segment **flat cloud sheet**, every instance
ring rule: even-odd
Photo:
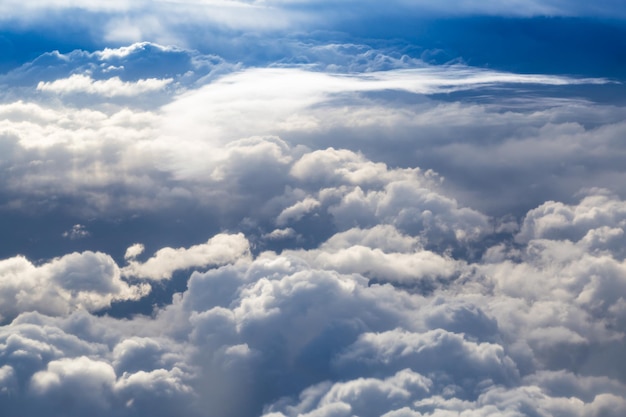
[[[369,1],[334,4],[322,1],[7,1],[0,6],[0,43],[6,52],[0,67],[0,380],[0,414],[7,417],[58,416],[310,417],[527,416],[622,416],[626,414],[626,206],[624,60],[619,35],[626,34],[626,9],[617,1],[578,2],[529,1],[510,6],[494,2]],[[580,27],[596,45],[582,56],[574,43],[581,40]]]

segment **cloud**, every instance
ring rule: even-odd
[[[303,200],[298,202],[291,206],[284,209],[278,216],[276,220],[278,225],[284,225],[291,221],[295,221],[299,220],[306,214],[310,212],[321,205],[315,198],[308,197]]]
[[[90,234],[86,229],[84,225],[77,224],[73,226],[70,230],[63,232],[62,236],[66,238],[72,239],[72,240],[85,238],[91,235]]]
[[[18,256],[0,261],[0,316],[4,322],[22,312],[37,311],[52,315],[65,315],[77,309],[96,311],[108,307],[113,301],[126,300],[137,300],[148,293],[151,288],[147,285],[130,285],[121,279],[120,269],[110,256],[103,253],[85,251],[87,252],[69,254],[39,266],[35,265],[22,256]]]
[[[105,406],[103,402],[106,397],[106,391],[111,389],[115,381],[115,373],[111,366],[105,363],[91,360],[87,356],[74,359],[64,359],[49,362],[45,371],[38,372],[31,377],[31,389],[38,395],[52,395],[56,392],[71,393],[72,411],[76,412],[85,411],[94,406],[101,409]]]
[[[328,384],[322,384],[311,388],[302,393],[300,404],[287,407],[288,414],[273,412],[264,414],[264,416],[307,415],[341,416],[346,415],[381,415],[388,410],[389,405],[406,404],[429,393],[433,381],[407,368],[385,379],[367,378],[362,378],[332,385]],[[315,412],[310,412],[310,404],[318,404]]]
[[[585,196],[578,204],[570,205],[552,201],[545,203],[529,212],[524,219],[520,231],[516,237],[517,240],[526,242],[532,239],[548,238],[553,239],[565,238],[571,240],[577,241],[583,238],[593,246],[605,244],[609,244],[611,240],[621,238],[620,231],[624,225],[626,220],[623,203],[617,196],[611,195],[608,190],[589,190],[589,195]]]
[[[380,225],[370,229],[354,228],[334,235],[327,241],[321,244],[318,250],[297,251],[293,254],[304,259],[312,266],[331,271],[338,271],[345,274],[357,273],[377,281],[405,283],[413,287],[420,287],[427,290],[436,284],[439,280],[444,281],[451,279],[461,270],[460,265],[450,258],[425,250],[416,238],[399,233],[392,225]]]
[[[200,410],[213,406],[222,415],[368,415],[435,415],[461,411],[510,413],[543,412],[579,415],[623,411],[623,377],[596,376],[606,372],[601,363],[593,363],[594,352],[579,348],[594,345],[599,349],[620,342],[619,300],[625,289],[617,285],[607,293],[595,291],[596,285],[606,285],[612,268],[621,268],[620,263],[605,252],[591,253],[583,236],[577,241],[537,238],[524,244],[525,253],[495,245],[479,263],[454,265],[461,275],[426,295],[404,287],[377,284],[363,275],[362,261],[343,271],[339,265],[323,265],[315,258],[364,248],[414,260],[419,268],[424,251],[421,238],[403,234],[389,224],[367,229],[351,229],[338,233],[314,249],[229,258],[226,265],[192,273],[186,290],[152,316],[123,320],[93,316],[79,310],[59,318],[24,313],[3,329],[0,340],[7,380],[26,381],[30,394],[50,410],[62,410],[72,415],[91,407],[95,413],[129,414],[153,411],[155,398],[163,398],[159,413],[182,408],[189,415],[202,415]],[[22,405],[18,384],[13,384],[14,396],[0,398],[8,408]],[[54,398],[72,398],[91,386],[90,392],[74,399],[68,409]],[[176,251],[180,260],[199,251],[201,246]],[[611,224],[611,217],[603,216],[604,221],[587,227],[603,228]],[[40,358],[29,366],[19,365],[29,357]],[[242,235],[218,238],[244,242]],[[601,281],[588,271],[600,267]],[[621,282],[621,272],[616,272],[614,282]],[[399,268],[400,262],[390,262],[390,268]],[[138,256],[140,247],[134,245],[132,252]],[[166,259],[157,254],[150,260]],[[260,391],[257,380],[265,381]]]
[[[172,82],[172,79],[142,79],[135,82],[127,82],[121,81],[119,77],[112,77],[106,80],[93,80],[90,76],[79,74],[75,74],[65,79],[59,79],[52,82],[40,82],[37,86],[37,90],[61,94],[75,94],[80,93],[101,95],[105,97],[133,96],[163,89],[166,86]]]
[[[83,106],[89,106],[104,98],[123,107],[134,107],[141,103],[143,108],[155,108],[165,103],[164,99],[197,82],[206,82],[221,74],[229,72],[238,67],[237,63],[231,63],[214,54],[201,53],[194,50],[148,42],[137,42],[120,48],[107,47],[92,52],[88,50],[76,49],[62,53],[58,51],[46,52],[14,69],[0,75],[0,83],[6,86],[3,96],[16,97],[10,93],[16,87],[22,88],[18,97],[23,99],[27,96],[41,100],[53,98],[74,104],[79,103]],[[140,96],[147,93],[151,100],[140,102]],[[30,87],[42,93],[33,96]]]
[[[50,53],[7,74],[0,109],[0,208],[8,233],[0,266],[0,409],[25,414],[133,416],[137,415],[234,416],[345,416],[504,415],[623,415],[626,395],[626,369],[622,364],[626,328],[623,172],[623,109],[620,102],[598,97],[621,86],[606,79],[521,74],[461,65],[431,66],[395,47],[378,49],[350,43],[322,43],[291,42],[294,54],[257,68],[189,50],[144,42],[94,52]],[[102,22],[125,28],[140,20],[137,33],[121,33],[122,37],[160,31],[168,37],[168,25],[136,12],[147,5],[113,5]],[[218,4],[227,12],[253,10],[252,20],[278,8],[306,10],[312,3]],[[55,4],[98,11],[104,4]],[[142,91],[149,79],[162,86]],[[467,3],[462,11],[489,7]],[[183,18],[188,9],[182,8],[170,21]],[[89,230],[89,239],[70,239]],[[290,25],[268,21],[250,25]]]
[[[291,228],[285,228],[283,229],[276,229],[269,233],[262,235],[266,239],[273,240],[277,240],[293,238],[297,237],[295,230]]]
[[[144,245],[137,243],[127,248],[127,249],[124,256],[124,259],[129,260],[134,259],[138,256],[143,253],[145,249]]]
[[[158,280],[170,278],[173,272],[184,269],[204,267],[234,262],[239,259],[246,257],[249,253],[249,243],[241,233],[236,235],[229,235],[223,234],[217,235],[208,240],[205,244],[195,245],[188,248],[163,248],[156,252],[154,256],[143,262],[134,261],[134,258],[141,253],[141,247],[131,246],[127,251],[128,265],[121,269],[121,273],[125,276]]]
[[[227,75],[204,87],[180,97],[164,109],[170,116],[166,125],[171,131],[180,126],[186,126],[195,138],[202,135],[238,137],[250,135],[242,130],[256,134],[275,134],[277,125],[287,127],[294,123],[302,124],[299,114],[308,108],[329,101],[336,95],[392,90],[421,94],[449,93],[505,83],[559,85],[605,83],[609,81],[600,79],[575,79],[566,77],[510,74],[459,66],[437,67],[426,66],[421,68],[350,74],[338,74],[307,71],[301,68],[253,68]],[[316,118],[308,116],[305,126],[309,128]],[[254,117],[241,118],[243,113]],[[202,123],[208,116],[210,123]],[[238,119],[238,124],[232,123],[232,119]]]
[[[223,191],[210,180],[230,180],[229,173],[253,176],[252,167],[277,173],[290,168],[288,160],[304,156],[298,147],[312,134],[320,151],[332,144],[347,173],[356,169],[347,180],[357,183],[356,175],[369,176],[381,174],[381,158],[391,166],[408,166],[413,128],[421,130],[419,165],[435,167],[460,196],[495,189],[495,195],[481,195],[464,201],[476,207],[487,200],[492,208],[515,200],[506,181],[495,182],[499,177],[483,169],[486,159],[511,173],[512,181],[530,174],[543,178],[557,170],[546,155],[559,152],[575,165],[581,163],[578,148],[560,146],[583,113],[590,111],[600,119],[603,110],[587,103],[565,101],[533,113],[496,106],[437,102],[406,106],[393,102],[395,94],[420,92],[435,93],[457,88],[482,90],[487,85],[509,81],[569,84],[604,82],[569,78],[519,75],[480,70],[459,66],[440,68],[426,66],[406,70],[376,71],[365,74],[342,74],[306,71],[301,68],[249,69],[208,81],[205,87],[185,93],[161,109],[136,109],[113,103],[77,109],[71,99],[63,108],[56,103],[16,101],[3,105],[5,142],[14,154],[6,184],[10,190],[48,189],[62,195],[75,194],[89,186],[88,211],[159,206],[200,199]],[[160,61],[176,63],[174,84],[183,82],[190,70],[196,78],[209,71],[226,71],[229,66],[183,50],[144,43],[92,53],[74,53],[55,58],[55,66],[74,61],[82,68],[101,65],[123,67],[127,78],[140,63],[153,58],[159,63],[148,68],[164,68],[158,79],[166,80],[170,69]],[[312,178],[322,175],[304,165],[331,161],[329,154],[311,152],[291,169],[296,179],[306,181],[304,172]],[[556,177],[559,183],[544,182],[550,193],[569,186],[559,197],[573,194],[583,178],[567,181],[566,177]],[[486,151],[480,141],[485,129],[475,123],[478,118],[488,128],[502,132],[502,140]],[[526,173],[514,157],[523,152],[543,168]],[[597,136],[593,127],[583,128],[576,136],[579,146],[585,146]],[[357,140],[367,162],[350,162],[349,149]],[[389,88],[398,89],[388,100],[372,99],[368,94],[383,93]],[[537,128],[524,137],[515,136],[515,130],[528,123]],[[538,205],[548,192],[536,187],[529,191]],[[608,140],[621,129],[617,123],[602,132]],[[388,137],[395,146],[382,146],[373,130]],[[276,157],[276,165],[262,158],[262,152]],[[195,181],[200,172],[210,174],[204,182]],[[151,78],[133,72],[134,82]],[[121,193],[102,192],[108,186],[115,186]],[[98,80],[94,74],[92,82],[111,80],[110,75]],[[251,165],[252,152],[258,152],[257,162]],[[152,202],[149,195],[159,195],[159,203]],[[67,145],[58,150],[47,149],[59,144]],[[481,181],[470,181],[469,171]],[[477,187],[484,182],[495,183],[489,187]],[[459,140],[471,134],[473,141]],[[277,135],[281,138],[273,142],[268,137]],[[606,160],[613,154],[598,154]],[[281,88],[286,83],[294,88]]]

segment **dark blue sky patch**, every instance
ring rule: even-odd
[[[459,60],[473,66],[525,73],[544,73],[625,78],[626,50],[626,26],[625,22],[582,18],[545,17],[525,18],[481,17],[445,18],[435,20],[421,19],[415,16],[386,18],[384,16],[346,23],[343,29],[356,38],[395,39],[398,45],[410,45],[421,49],[421,55],[427,62],[438,64]]]
[[[77,49],[90,50],[103,46],[94,40],[89,32],[84,27],[69,25],[53,28],[43,26],[35,28],[4,28],[0,32],[0,49],[2,56],[0,60],[0,72],[4,73],[33,60],[39,56],[48,52],[56,51],[67,53]]]
[[[216,54],[228,60],[254,66],[289,59],[292,63],[298,57],[285,55],[294,52],[294,42],[322,43],[327,42],[360,43],[378,47],[384,45],[389,49],[435,64],[460,61],[473,66],[525,73],[543,73],[624,78],[626,65],[626,24],[618,20],[604,20],[588,18],[541,17],[523,18],[489,17],[426,18],[414,15],[383,14],[372,17],[368,15],[336,20],[329,26],[322,25],[316,30],[304,32],[292,31],[255,32],[195,25],[179,28],[191,48],[206,54]],[[83,19],[75,17],[72,21],[61,24],[19,29],[6,29],[0,33],[0,43],[3,53],[0,63],[0,71],[5,72],[30,61],[44,53],[56,50],[66,53],[79,48],[87,51],[124,45],[104,41],[96,27],[86,27]],[[160,53],[136,55],[135,68],[129,63],[128,74],[130,78],[138,70],[144,73],[152,69],[162,74],[161,66],[173,67],[165,73],[175,74],[178,63],[171,53],[167,53],[167,62],[159,60]]]

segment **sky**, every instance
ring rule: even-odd
[[[3,0],[0,11],[0,414],[9,417],[139,417],[344,417],[626,416],[626,59],[626,5],[617,0],[413,1],[239,0]]]

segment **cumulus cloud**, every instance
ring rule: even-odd
[[[13,395],[0,398],[9,407],[19,407],[23,380],[30,395],[51,409],[77,414],[91,406],[95,412],[123,415],[153,410],[154,397],[164,399],[163,410],[184,409],[188,415],[202,415],[202,410],[212,406],[222,415],[294,416],[299,415],[435,415],[461,411],[509,413],[545,412],[581,415],[623,412],[624,375],[598,376],[608,372],[587,347],[595,345],[599,352],[621,342],[624,323],[619,301],[626,289],[622,284],[621,261],[606,251],[593,253],[582,236],[573,241],[536,237],[521,248],[493,246],[477,264],[456,263],[437,254],[460,274],[428,293],[373,282],[361,261],[347,267],[320,262],[317,258],[339,252],[367,249],[415,261],[414,268],[424,267],[422,238],[401,233],[391,225],[379,225],[370,229],[355,228],[340,232],[315,249],[262,253],[252,258],[243,251],[225,261],[227,265],[191,274],[187,289],[152,317],[124,321],[77,311],[61,319],[23,313],[0,334],[0,347],[4,353],[3,378],[12,382]],[[94,387],[73,400],[70,409],[54,399],[62,395],[79,395],[84,387]],[[609,215],[588,226],[588,231],[614,225]],[[200,246],[176,251],[180,260],[200,252]],[[372,255],[363,258],[382,268],[386,263]],[[612,212],[618,212],[623,202],[615,199]],[[138,257],[141,247],[133,245],[130,254]],[[217,236],[239,242],[243,236]],[[400,268],[401,262],[389,262],[389,268]],[[166,259],[157,253],[150,261]],[[380,274],[392,276],[391,269]],[[609,292],[599,289],[609,284]]]
[[[522,415],[545,412],[554,415],[587,415],[586,413],[593,415],[617,415],[622,410],[623,402],[618,396],[608,395],[599,396],[588,402],[568,397],[551,396],[537,386],[526,386],[516,390],[497,389],[489,390],[476,401],[465,401],[437,396],[420,399],[419,389],[411,385],[419,383],[420,374],[412,378],[409,371],[388,378],[367,380],[360,379],[336,384],[329,388],[321,386],[304,393],[301,403],[281,410],[265,413],[265,417],[277,417],[303,415],[310,416],[351,416],[355,411],[364,416],[406,417],[420,417],[425,415],[440,416],[456,415],[462,413],[469,415],[486,415],[493,413],[504,415]]]
[[[18,256],[0,261],[0,292],[0,316],[4,322],[23,312],[36,311],[53,315],[65,315],[77,309],[96,311],[109,306],[113,301],[126,300],[137,300],[147,294],[151,287],[144,285],[130,285],[121,278],[121,271],[113,259],[108,254],[87,251],[82,253],[72,253],[40,265],[35,265],[22,256]]]
[[[413,68],[419,63],[412,63],[409,70],[376,71],[365,74],[333,74],[299,68],[249,69],[214,79],[200,89],[187,92],[160,110],[135,109],[108,103],[106,107],[76,109],[70,100],[64,108],[57,103],[14,101],[1,106],[5,118],[1,127],[8,153],[15,155],[6,167],[10,172],[6,185],[9,190],[46,190],[63,195],[81,193],[89,187],[88,210],[105,210],[174,204],[186,200],[204,200],[221,191],[211,180],[242,184],[242,180],[231,180],[233,174],[248,181],[253,168],[278,174],[282,169],[291,169],[293,177],[304,182],[335,172],[350,182],[362,184],[383,172],[380,158],[392,166],[407,166],[407,161],[413,157],[411,133],[415,128],[423,132],[417,139],[421,142],[420,165],[433,165],[448,178],[448,182],[460,195],[483,181],[496,181],[489,172],[477,181],[468,181],[470,171],[480,177],[482,171],[474,168],[488,158],[521,178],[523,169],[519,164],[506,162],[523,151],[543,168],[529,174],[544,177],[555,170],[549,159],[539,157],[557,151],[574,164],[580,163],[576,149],[559,146],[574,127],[570,122],[581,116],[568,102],[528,115],[526,109],[514,111],[486,106],[451,104],[398,107],[397,103],[375,100],[363,95],[392,89],[407,93],[435,93],[458,89],[479,89],[494,83],[569,84],[605,82],[596,80],[509,74],[458,66]],[[183,82],[189,72],[199,75],[236,67],[179,49],[141,43],[127,47],[91,53],[64,54],[55,64],[74,62],[85,68],[103,63],[123,67],[126,74],[149,57],[173,63],[177,76],[176,83]],[[478,119],[493,130],[504,130],[502,142],[485,151],[481,145],[482,130],[474,121]],[[561,198],[574,192],[582,177],[567,183],[565,177],[549,188],[552,193],[569,186]],[[491,207],[513,200],[511,194],[498,200],[492,195],[465,200],[475,205],[488,200]],[[594,128],[584,128],[576,137],[580,146],[586,146],[596,135]],[[331,159],[330,152],[303,154],[302,143],[323,149],[334,143],[335,154]],[[506,130],[505,126],[521,127],[528,123],[537,128],[521,138]],[[351,161],[353,151],[341,148],[353,146],[355,139],[368,154],[364,159]],[[497,195],[511,192],[504,181],[472,192],[483,192],[493,188]],[[373,130],[385,135],[395,146],[383,146],[371,136]],[[342,165],[338,171],[315,170],[317,163]],[[537,188],[529,191],[537,204],[546,193]],[[48,86],[59,80],[67,80],[77,76],[65,75],[40,84]],[[279,188],[266,173],[267,185],[258,189]],[[599,115],[602,109],[582,105],[579,112],[593,110]],[[104,83],[113,79],[108,76],[97,80],[94,76],[89,83]],[[110,194],[101,190],[114,185],[121,193]],[[133,85],[149,78],[135,73]],[[469,131],[476,141],[460,140]],[[278,226],[287,225],[288,211]],[[313,133],[318,137],[313,143],[306,138]],[[150,201],[150,195],[159,195],[158,202]],[[157,79],[166,80],[167,72],[162,72]],[[251,164],[252,153],[258,154],[256,162]],[[295,159],[301,159],[291,168],[288,164]],[[350,97],[336,102],[337,95]],[[622,127],[614,124],[615,135]],[[552,127],[551,120],[563,121]],[[311,189],[309,198],[318,198]],[[472,156],[460,160],[458,154]],[[59,149],[50,149],[59,144],[65,145]],[[280,140],[268,139],[279,134]],[[607,142],[614,134],[608,131]]]
[[[62,396],[71,393],[72,411],[76,412],[85,411],[94,406],[101,408],[105,406],[106,391],[111,389],[115,379],[115,373],[111,366],[103,362],[95,361],[85,357],[80,357],[75,359],[63,359],[49,362],[45,371],[40,371],[33,375],[31,381],[31,389],[38,395],[54,395],[55,391]]]
[[[27,395],[31,402],[25,403],[7,396],[3,397],[3,409],[24,412],[33,415],[47,409],[72,415],[78,415],[88,412],[94,415],[129,415],[155,405],[153,394],[159,391],[158,410],[153,411],[158,415],[169,415],[175,410],[185,411],[185,402],[193,401],[193,396],[186,384],[191,376],[166,359],[160,362],[161,367],[151,369],[159,362],[143,361],[150,366],[144,369],[138,362],[130,368],[117,362],[111,363],[107,357],[97,357],[107,350],[106,345],[93,341],[89,342],[73,337],[56,326],[33,334],[34,327],[24,323],[12,327],[14,337],[0,336],[8,343],[3,346],[3,354],[8,355],[14,364],[20,365],[19,372],[13,372],[13,378],[21,384],[21,388],[15,388],[13,394]],[[112,351],[116,357],[122,352],[130,349],[131,341],[118,344]]]
[[[579,203],[570,205],[554,201],[549,201],[530,211],[525,217],[520,230],[515,239],[526,242],[533,239],[564,239],[579,241],[582,237],[592,245],[608,244],[610,240],[622,238],[620,230],[624,227],[626,219],[623,202],[616,196],[605,190],[589,190],[589,195],[585,196]]]
[[[310,265],[318,268],[345,273],[357,273],[378,281],[403,283],[413,287],[420,287],[427,291],[439,281],[445,281],[453,278],[460,270],[460,264],[449,258],[424,249],[418,238],[404,235],[390,225],[380,225],[370,229],[354,228],[335,234],[327,241],[321,244],[318,250],[298,251],[294,253],[306,260]]]

